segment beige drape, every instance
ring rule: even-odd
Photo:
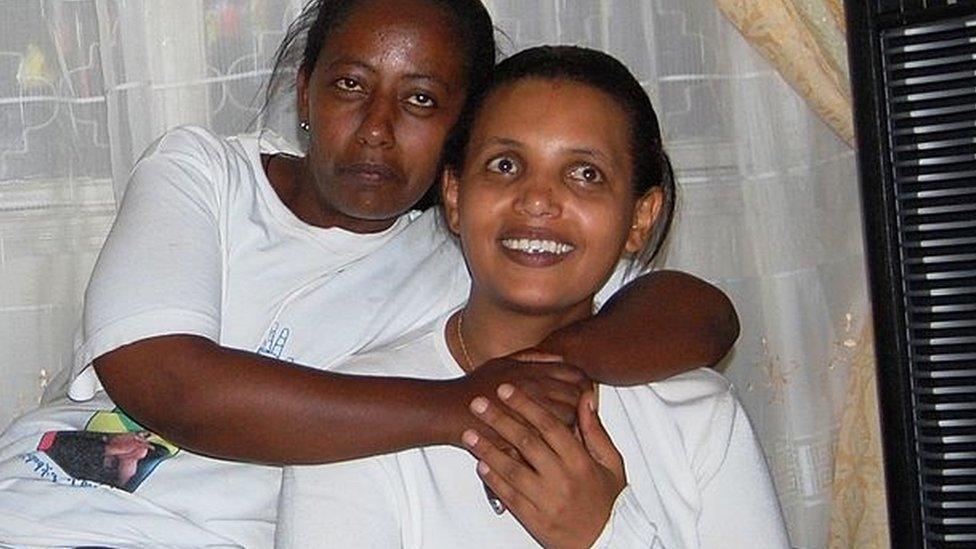
[[[830,548],[881,549],[889,546],[880,436],[875,369],[871,331],[869,327],[865,327],[861,345],[853,361],[849,389],[836,448],[830,528]]]
[[[717,5],[755,48],[774,65],[787,82],[803,97],[825,122],[849,144],[853,144],[853,126],[847,60],[844,17],[841,0],[716,0]]]
[[[749,41],[842,139],[853,146],[853,127],[850,88],[846,52],[845,23],[841,0],[716,0],[718,7]],[[867,321],[857,345],[859,350],[851,366],[850,383],[836,445],[830,527],[830,548],[869,548],[889,546],[881,450],[872,335]]]

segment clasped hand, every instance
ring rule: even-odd
[[[600,534],[609,519],[614,502],[626,484],[623,460],[599,420],[592,389],[582,395],[578,404],[578,427],[574,430],[520,389],[510,384],[503,384],[496,389],[503,406],[482,396],[471,400],[471,411],[518,452],[522,460],[513,457],[475,429],[466,430],[462,437],[465,445],[478,460],[478,472],[481,477],[532,536],[545,548],[590,547]]]
[[[592,383],[580,369],[564,363],[560,356],[534,351],[524,351],[507,357],[498,358],[485,362],[468,375],[455,380],[450,403],[449,427],[446,434],[450,444],[459,444],[461,432],[470,429],[478,429],[481,434],[503,449],[511,449],[510,444],[467,411],[469,403],[477,396],[494,398],[497,387],[506,383],[516,386],[565,425],[575,425],[577,421],[577,411],[581,397],[592,388]]]

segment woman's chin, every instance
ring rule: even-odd
[[[507,297],[504,301],[507,309],[526,316],[556,316],[560,317],[569,316],[577,317],[588,316],[590,312],[590,306],[586,304],[592,302],[592,296],[578,296],[554,295],[550,292],[540,291],[535,292],[525,291]]]

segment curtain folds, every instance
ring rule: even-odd
[[[841,0],[764,0],[760,1],[716,0],[716,4],[729,19],[841,138],[853,146],[852,108],[846,55],[845,20]],[[858,351],[851,365],[851,374],[834,457],[833,492],[830,523],[830,547],[837,549],[851,547],[888,547],[888,536],[873,344],[870,323],[865,323],[861,336],[855,340]]]
[[[872,333],[868,324],[857,344],[858,351],[852,364],[851,378],[836,449],[833,487],[832,511],[830,523],[830,548],[835,549],[851,548],[866,549],[883,549],[890,546],[885,500],[885,486],[882,468],[882,451],[879,433],[879,416]]]
[[[853,145],[853,126],[843,10],[841,0],[716,0],[716,4],[757,50],[765,57],[842,139]]]

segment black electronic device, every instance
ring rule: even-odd
[[[976,547],[976,2],[943,0],[846,0],[846,10],[867,260],[874,322],[891,541],[893,547],[946,548]]]

